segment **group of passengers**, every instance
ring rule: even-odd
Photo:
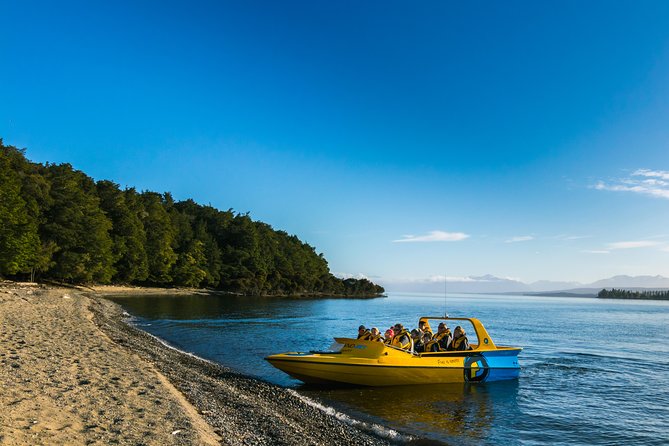
[[[428,322],[424,320],[420,320],[418,328],[408,331],[400,322],[386,330],[384,335],[382,336],[378,328],[374,327],[368,329],[363,325],[359,326],[357,339],[369,341],[376,341],[405,350],[410,350],[413,342],[413,350],[418,353],[431,352],[471,350],[465,331],[461,326],[456,326],[452,333],[446,324],[442,321],[438,326],[437,334],[434,334]]]

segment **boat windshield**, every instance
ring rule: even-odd
[[[466,318],[455,318],[433,317],[423,317],[418,321],[426,320],[433,333],[437,334],[440,323],[444,323],[450,330],[452,335],[456,327],[460,326],[465,332],[468,342],[472,349],[476,349],[480,343],[477,331],[475,326],[471,320]]]

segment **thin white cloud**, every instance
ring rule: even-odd
[[[562,239],[565,240],[576,240],[588,238],[593,237],[589,235],[583,235],[581,236],[567,236]]]
[[[659,242],[644,240],[646,241],[629,241],[609,243],[607,248],[611,250],[626,249],[630,249],[650,247],[656,246],[660,244]]]
[[[638,169],[632,174],[635,176],[641,176],[655,178],[659,178],[665,180],[669,180],[669,171],[655,171],[647,169]]]
[[[436,231],[430,231],[428,234],[416,236],[417,235],[403,235],[401,239],[394,240],[392,241],[398,243],[409,242],[435,242],[456,241],[460,241],[466,239],[470,237],[469,235],[462,232],[449,232],[434,230]]]
[[[582,250],[581,252],[585,253],[594,254],[608,254],[611,252],[608,250]]]
[[[386,280],[398,283],[444,283],[444,281],[451,283],[488,283],[495,282],[514,281],[521,282],[521,279],[513,277],[499,277],[490,275],[480,276],[455,276],[434,275],[427,277],[422,277],[386,278]]]
[[[669,182],[663,180],[651,179],[646,179],[648,180],[643,180],[642,183],[649,186],[668,186]]]
[[[414,283],[443,283],[445,276],[441,275],[433,275],[428,277],[385,277],[384,280],[395,283],[413,284]],[[474,280],[467,277],[463,277],[447,276],[446,279],[447,282],[473,282]]]
[[[590,235],[575,235],[562,234],[558,235],[549,237],[548,238],[560,240],[569,241],[578,240],[593,237]]]
[[[609,181],[611,182],[598,181],[592,188],[599,190],[622,192],[631,192],[661,198],[669,199],[669,171],[660,171],[645,169],[638,169],[632,173],[630,177]]]
[[[428,277],[427,282],[442,283],[445,281],[448,282],[475,282],[474,278],[468,277],[449,276],[437,275],[432,276]]]
[[[362,273],[352,274],[353,273],[337,272],[333,272],[333,275],[341,279],[347,279],[351,278],[358,279],[369,279],[369,277]]]
[[[534,239],[534,236],[528,235],[526,236],[516,236],[509,239],[505,240],[505,243],[515,243],[520,242],[529,241]]]

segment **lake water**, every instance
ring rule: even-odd
[[[377,388],[324,389],[305,387],[262,360],[271,353],[328,349],[334,336],[356,337],[358,324],[384,329],[399,321],[413,329],[420,317],[444,314],[444,296],[391,293],[387,299],[297,299],[187,296],[171,297],[131,297],[114,299],[134,316],[134,324],[179,348],[272,382],[287,386],[368,423],[374,423],[448,444],[479,445],[589,444],[594,445],[669,445],[669,302],[506,296],[449,295],[446,308],[451,316],[477,317],[483,322],[496,344],[524,347],[519,357],[522,371],[518,380],[494,383]]]

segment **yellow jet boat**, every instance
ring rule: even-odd
[[[335,338],[337,350],[322,352],[290,352],[272,355],[264,358],[275,367],[295,378],[306,383],[321,384],[347,384],[369,386],[382,386],[495,381],[518,378],[520,370],[517,357],[522,348],[496,345],[481,322],[474,318],[436,317],[422,317],[419,321],[424,321],[429,325],[429,320],[458,321],[459,326],[468,321],[473,327],[478,343],[470,344],[471,350],[416,353],[412,348],[405,350],[377,341],[370,341],[347,338]]]

